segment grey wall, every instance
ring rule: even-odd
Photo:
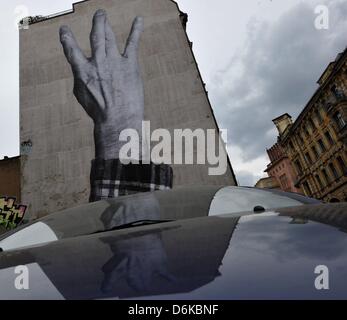
[[[90,161],[94,158],[93,124],[73,95],[73,79],[71,70],[64,56],[59,39],[59,27],[64,24],[69,25],[74,33],[82,49],[89,55],[90,51],[89,36],[93,14],[98,8],[106,9],[119,43],[119,48],[123,48],[133,20],[136,15],[144,16],[145,28],[140,47],[140,63],[145,89],[145,107],[146,119],[151,121],[152,129],[159,128],[177,129],[192,128],[216,129],[215,123],[204,88],[175,3],[169,0],[91,0],[75,4],[73,13],[56,17],[30,26],[29,30],[20,30],[20,118],[21,142],[32,140],[32,148],[21,157],[22,189],[22,202],[29,205],[29,212],[33,218],[44,216],[55,211],[88,202]],[[174,167],[174,185],[205,184],[236,184],[230,167],[224,176],[208,176],[208,165],[183,165]]]

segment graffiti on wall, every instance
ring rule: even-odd
[[[23,221],[25,213],[27,209],[27,206],[23,205],[16,205],[16,198],[12,197],[0,197],[0,226],[2,226],[9,230],[16,228],[19,224]]]

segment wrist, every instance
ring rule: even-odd
[[[121,151],[124,153],[123,146],[127,144],[132,143],[134,153],[131,157],[135,158],[131,160],[142,160],[142,127],[138,125],[130,127],[122,126],[125,128],[121,128],[118,126],[112,125],[108,125],[106,122],[101,124],[95,124],[94,130],[95,152],[95,158],[107,160],[112,159],[119,159],[124,158],[124,155],[122,157]],[[129,137],[123,135],[122,134],[123,130],[127,130],[128,129],[134,130],[134,135]],[[135,152],[137,147],[139,152]],[[129,149],[128,147],[126,151]]]

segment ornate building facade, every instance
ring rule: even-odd
[[[319,87],[293,124],[288,113],[274,120],[279,132],[278,143],[284,151],[294,168],[296,179],[294,188],[301,188],[306,195],[328,202],[334,202],[347,201],[347,96],[347,50],[339,54],[334,62],[330,63],[318,81]]]
[[[267,189],[280,189],[280,187],[276,180],[274,178],[270,177],[264,177],[266,178],[261,178],[255,185],[256,188]]]
[[[269,157],[271,162],[268,166],[266,170],[265,170],[272,179],[277,182],[277,184],[281,190],[288,192],[292,192],[301,193],[301,190],[295,186],[296,176],[291,164],[290,160],[284,151],[280,144],[277,143],[269,149],[267,151]]]

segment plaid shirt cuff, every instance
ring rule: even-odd
[[[98,201],[103,199],[112,198],[142,192],[148,192],[158,190],[164,190],[171,189],[173,184],[173,173],[172,169],[169,165],[144,164],[132,164],[124,165],[117,159],[106,160],[100,159],[96,159],[92,161],[92,166],[90,178],[91,186],[90,202]]]

